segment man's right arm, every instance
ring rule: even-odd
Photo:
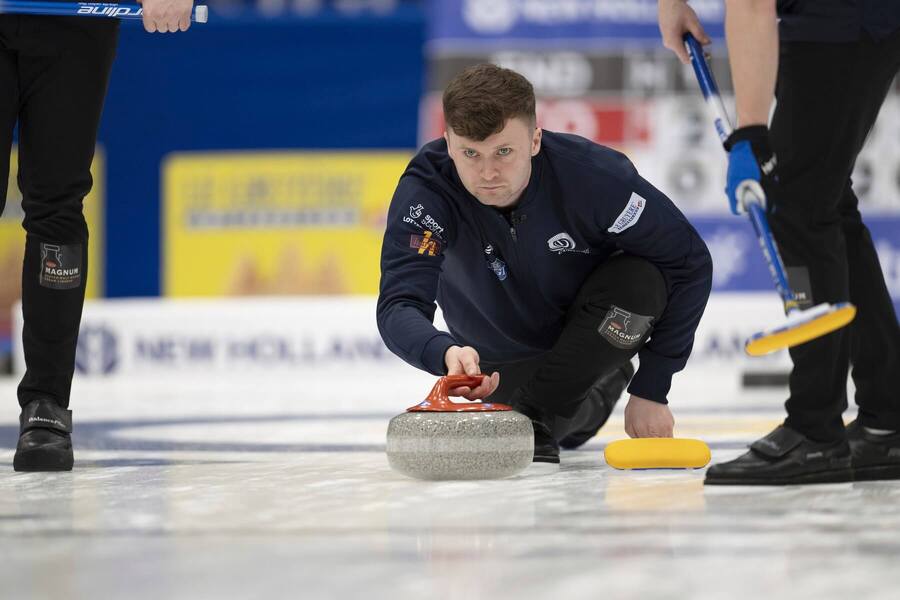
[[[745,182],[751,180],[760,184],[770,206],[777,200],[777,161],[771,147],[767,125],[773,98],[778,66],[778,33],[776,0],[726,0],[725,28],[737,110],[737,127],[723,145],[730,154],[726,190],[731,210],[735,215],[744,212],[743,199],[738,197],[738,189],[745,189]],[[687,0],[659,0],[658,7],[659,26],[665,46],[673,50],[685,64],[689,61],[681,39],[689,30],[703,45],[710,42]]]
[[[726,190],[732,212],[739,215],[746,210],[743,195],[747,193],[747,181],[755,182],[762,190],[769,207],[777,203],[777,160],[771,145],[767,124],[771,107],[773,103],[778,66],[779,43],[776,7],[776,0],[726,0],[726,35],[735,94],[737,126],[725,143],[729,156]],[[752,195],[761,200],[763,196],[758,192]]]
[[[778,66],[778,32],[775,0],[726,0],[726,36],[735,94],[738,128],[756,125],[767,125],[773,100]]]
[[[435,375],[446,375],[445,353],[450,346],[460,345],[450,334],[437,330],[433,325],[436,303],[437,288],[446,246],[453,234],[449,215],[442,198],[407,175],[401,179],[389,209],[381,256],[381,279],[377,310],[377,324],[383,340],[389,349],[409,364]],[[440,223],[444,230],[439,234],[429,229],[426,223]]]

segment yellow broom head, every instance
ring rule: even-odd
[[[795,310],[790,312],[785,323],[773,329],[757,333],[750,337],[745,344],[745,352],[752,356],[760,356],[805,343],[832,332],[850,323],[856,315],[856,307],[848,302],[833,304],[821,304],[806,310]]]

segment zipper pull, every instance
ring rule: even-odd
[[[517,233],[515,227],[510,226],[510,233],[513,240],[515,243],[517,240]]]

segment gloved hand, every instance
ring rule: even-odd
[[[754,201],[760,203],[763,208],[770,210],[774,205],[774,200],[777,193],[777,159],[770,146],[768,127],[761,125],[754,125],[737,129],[729,136],[724,145],[729,154],[726,189],[731,211],[735,216],[745,213],[744,201]]]

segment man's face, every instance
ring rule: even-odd
[[[516,203],[527,186],[531,175],[531,158],[540,151],[541,129],[533,127],[526,119],[514,118],[508,120],[503,130],[481,141],[475,141],[458,135],[450,129],[443,134],[448,144],[448,152],[466,189],[483,204],[500,208],[510,206]]]

